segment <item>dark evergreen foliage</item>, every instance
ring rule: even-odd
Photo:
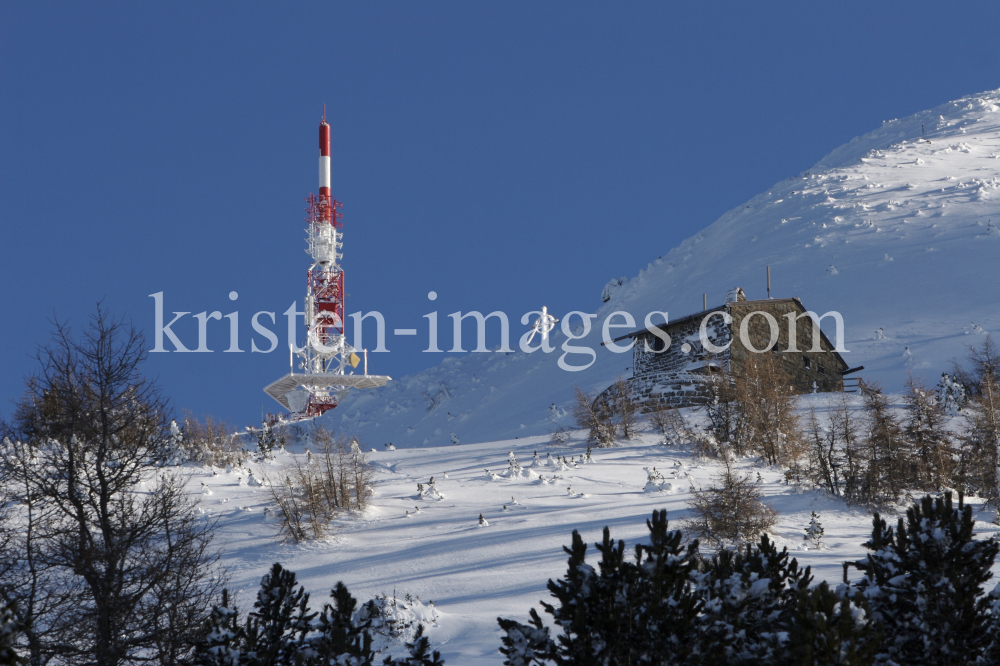
[[[957,508],[953,507],[951,493],[938,498],[926,497],[907,511],[906,522],[901,518],[895,531],[877,514],[874,519],[872,539],[864,545],[871,551],[865,560],[853,564],[865,575],[857,587],[870,602],[873,616],[883,627],[885,638],[879,653],[879,660],[886,663],[942,665],[975,663],[992,641],[990,626],[990,600],[983,596],[983,584],[991,578],[990,570],[1000,546],[993,540],[973,540],[973,520],[971,507],[965,506],[961,494]]]
[[[794,603],[786,617],[785,623],[788,633],[788,648],[785,664],[808,666],[867,666],[873,663],[880,636],[867,619],[869,610],[863,597],[846,585],[842,585],[834,592],[825,581],[812,588],[796,590]]]
[[[894,532],[877,516],[867,561],[851,563],[866,575],[857,585],[842,584],[834,590],[825,583],[810,587],[813,576],[763,534],[757,545],[734,550],[722,549],[710,559],[699,558],[697,541],[683,547],[680,532],[667,530],[666,512],[655,512],[649,522],[650,543],[637,546],[634,559],[625,558],[624,542],[612,540],[607,527],[597,549],[602,558],[597,569],[586,563],[587,544],[574,531],[566,576],[547,585],[556,602],[541,604],[558,632],[553,636],[533,608],[527,624],[498,617],[503,634],[501,651],[507,666],[611,666],[638,664],[721,666],[920,664],[926,665],[1000,663],[1000,586],[987,596],[981,594],[999,547],[996,542],[973,540],[971,510],[960,501],[956,510],[948,494],[942,498],[927,497],[908,511],[907,523]]]
[[[195,663],[199,666],[373,666],[378,663],[370,630],[371,620],[355,620],[357,602],[343,583],[338,582],[331,592],[333,603],[324,605],[322,612],[318,614],[309,610],[309,596],[302,586],[297,586],[295,574],[276,563],[262,581],[253,610],[241,625],[238,610],[229,606],[228,594],[224,591],[221,605],[215,607],[207,621],[201,642],[197,645]],[[410,656],[400,659],[384,658],[381,666],[445,666],[439,652],[432,650],[420,624],[411,643],[405,643]],[[373,610],[366,617],[374,617]]]
[[[704,572],[697,576],[697,592],[704,600],[705,612],[699,620],[701,663],[714,664],[742,664],[781,663],[784,647],[781,618],[794,606],[796,594],[807,589],[812,579],[809,568],[800,569],[794,557],[791,561],[785,548],[780,553],[765,533],[756,547],[749,545],[739,550],[722,549],[707,565]]]
[[[276,562],[270,572],[264,576],[254,606],[247,623],[245,652],[252,653],[251,665],[256,666],[274,666],[299,663],[304,659],[301,654],[305,636],[310,631],[312,622],[317,613],[310,613],[308,606],[309,596],[301,586],[296,586],[296,578],[293,572],[284,569]]]
[[[352,620],[358,604],[342,582],[338,582],[330,594],[335,604],[325,606],[319,617],[318,628],[320,635],[314,642],[314,649],[321,654],[347,655],[358,664],[372,664],[375,656],[372,648],[372,638],[368,630],[371,624],[371,620],[355,624]]]
[[[13,604],[0,603],[0,666],[17,666],[25,662],[18,657],[15,648],[18,636],[22,629],[21,623],[18,619]]]

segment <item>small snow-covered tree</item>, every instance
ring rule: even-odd
[[[263,577],[253,609],[250,613],[246,628],[246,643],[245,652],[253,653],[252,664],[262,666],[293,664],[303,657],[305,637],[310,630],[316,614],[308,608],[309,594],[297,583],[295,574],[275,562],[270,572]]]
[[[190,459],[190,455],[185,444],[182,430],[175,420],[172,419],[169,426],[169,433],[164,442],[164,446],[163,463],[169,465],[178,465],[182,464]]]
[[[695,491],[689,505],[693,516],[685,522],[686,528],[700,538],[720,546],[726,543],[741,543],[755,540],[774,525],[776,518],[774,510],[762,502],[762,494],[758,485],[749,474],[739,475],[727,464],[725,470],[720,474],[715,484],[706,490]]]
[[[279,443],[273,431],[273,427],[265,419],[262,423],[260,428],[255,433],[258,452],[262,458],[268,459],[273,457],[273,451]]]
[[[815,548],[819,547],[824,534],[824,530],[818,516],[815,511],[812,511],[810,521],[805,530],[804,540],[810,543]]]
[[[946,372],[943,372],[938,386],[937,399],[940,409],[947,415],[952,416],[957,415],[965,405],[967,399],[965,387],[960,383],[956,381]]]

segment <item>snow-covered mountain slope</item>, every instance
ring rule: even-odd
[[[721,303],[729,287],[742,286],[750,298],[765,298],[765,267],[771,265],[773,297],[799,296],[807,307],[820,313],[835,309],[845,317],[848,363],[867,367],[864,376],[880,380],[889,390],[900,390],[909,370],[934,383],[954,358],[964,357],[966,346],[1000,325],[1000,90],[964,98],[883,126],[833,151],[809,171],[786,180],[730,212],[611,291],[611,300],[597,310],[597,326],[582,343],[597,351],[597,361],[585,372],[567,372],[557,367],[559,353],[484,353],[445,357],[441,365],[398,380],[379,390],[352,393],[327,419],[329,426],[357,434],[374,447],[390,441],[399,446],[439,446],[450,442],[452,432],[463,443],[538,435],[551,429],[551,416],[568,408],[575,384],[586,390],[604,388],[620,375],[628,376],[632,354],[613,354],[600,347],[600,322],[614,310],[630,311],[640,324],[648,311],[668,311],[673,319],[701,310],[702,293],[707,293],[710,307]],[[669,211],[649,222],[650,228],[670,223]],[[566,339],[557,331],[552,340],[557,347]],[[588,359],[578,354],[568,360],[581,364]],[[578,306],[587,311],[600,303],[596,302]],[[520,337],[515,324],[511,337]]]
[[[294,571],[311,594],[313,608],[322,606],[337,581],[343,581],[361,602],[380,594],[416,595],[425,603],[432,601],[438,614],[428,627],[429,638],[450,665],[502,663],[497,615],[527,621],[529,609],[551,599],[545,583],[566,574],[566,554],[561,550],[575,528],[590,545],[599,540],[605,526],[633,552],[635,543],[648,541],[647,519],[653,510],[667,509],[672,527],[682,528],[694,490],[716,484],[721,462],[694,458],[690,447],[665,447],[648,431],[616,448],[593,450],[593,463],[579,463],[586,449],[582,431],[558,446],[541,436],[483,443],[373,451],[369,457],[374,466],[373,497],[363,513],[337,519],[329,538],[300,544],[281,543],[269,488],[247,484],[248,469],[225,471],[189,467],[191,489],[202,489],[200,510],[217,520],[216,537],[230,575],[229,585],[243,608],[251,606],[262,577],[274,561]],[[864,559],[864,544],[871,534],[871,518],[863,509],[847,507],[841,499],[803,485],[787,484],[783,469],[763,467],[746,458],[735,463],[738,470],[758,479],[766,502],[778,512],[771,539],[812,570],[817,581],[841,582],[843,561]],[[277,478],[284,467],[305,456],[299,443],[270,461],[246,464],[257,479]],[[813,409],[824,426],[829,408],[839,405],[840,394],[804,395],[799,406],[803,417]],[[980,499],[970,498],[980,539],[1000,534]],[[807,544],[802,536],[815,510],[825,531],[819,549]],[[647,486],[646,468],[655,468],[664,478],[659,490]],[[525,468],[520,476],[508,476],[510,451]],[[417,483],[427,484],[434,477],[436,492],[418,496]],[[691,426],[696,425],[697,410],[685,410]],[[561,467],[556,460],[561,456],[577,463]],[[591,564],[599,556],[591,545],[587,553]],[[860,398],[848,396],[854,409],[860,409]],[[478,515],[482,514],[488,525],[479,527]]]

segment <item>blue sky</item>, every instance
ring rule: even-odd
[[[316,189],[316,131],[323,102],[333,128],[333,193],[343,202],[348,312],[380,310],[391,328],[425,327],[424,313],[503,310],[515,319],[545,303],[554,312],[597,309],[601,288],[612,276],[631,275],[729,209],[814,163],[833,148],[879,124],[972,93],[1000,86],[1000,6],[993,3],[363,3],[40,3],[0,2],[0,398],[17,398],[35,344],[46,339],[53,315],[81,324],[99,301],[147,331],[152,348],[153,293],[163,291],[168,311],[241,313],[241,347],[250,350],[250,317],[260,309],[280,313],[303,296],[306,267],[302,198]],[[229,336],[225,320],[209,328],[210,354],[152,354],[146,370],[157,377],[174,405],[248,424],[272,406],[260,389],[287,369],[287,354],[225,354]],[[372,371],[399,377],[441,361],[443,354],[425,354],[426,339],[388,336],[389,354],[372,355]],[[701,295],[667,295],[674,310],[697,309]],[[189,319],[176,333],[195,347],[196,324]]]

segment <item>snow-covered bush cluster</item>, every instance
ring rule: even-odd
[[[369,666],[380,662],[384,666],[443,666],[443,662],[423,635],[424,622],[435,623],[437,614],[432,605],[424,605],[417,599],[401,600],[380,596],[358,609],[357,602],[341,582],[336,583],[331,593],[332,604],[325,604],[320,612],[309,607],[309,594],[297,583],[295,574],[276,563],[263,579],[252,611],[243,619],[224,594],[221,604],[213,609],[196,650],[196,663],[202,666]],[[379,662],[382,653],[403,643],[409,655],[400,659],[386,656]]]
[[[319,448],[315,455],[310,452],[304,461],[297,457],[271,478],[265,477],[262,485],[268,486],[272,500],[276,506],[281,535],[295,542],[323,538],[327,533],[330,522],[342,512],[364,510],[371,493],[371,466],[356,440],[335,436],[322,427],[313,429],[312,442]]]
[[[407,643],[412,642],[421,626],[435,626],[439,618],[439,614],[432,602],[424,603],[419,598],[407,593],[400,599],[393,595],[377,595],[354,614],[354,623],[359,626],[367,625],[373,640],[373,648],[378,652]]]

